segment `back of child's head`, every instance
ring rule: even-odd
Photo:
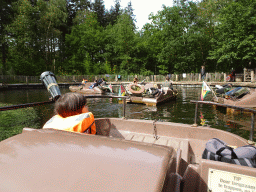
[[[81,113],[83,108],[86,104],[86,99],[83,94],[70,92],[68,93],[66,93],[59,98],[55,103],[55,114],[58,114],[63,117],[67,117],[80,114]]]

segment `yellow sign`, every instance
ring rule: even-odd
[[[256,192],[256,177],[249,176],[220,170],[213,169],[209,169],[208,178],[208,192]]]

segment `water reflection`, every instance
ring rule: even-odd
[[[201,123],[200,121],[200,125],[204,126],[206,123],[206,119],[205,121],[204,116],[202,112],[200,110],[200,116],[199,116]]]
[[[201,87],[194,87],[178,86],[178,97],[176,101],[172,101],[158,106],[149,106],[137,104],[130,104],[126,105],[126,118],[131,119],[136,119],[155,120],[190,124],[194,124],[195,108],[195,104],[189,102],[192,100],[198,100],[201,91]],[[200,105],[198,107],[198,125],[207,125],[216,128],[233,132],[242,136],[245,138],[249,138],[250,121],[250,114],[235,114],[226,112],[226,109],[213,107],[208,105]],[[50,94],[44,89],[36,89],[32,90],[16,90],[0,91],[0,105],[12,105],[36,102],[48,101]],[[123,105],[118,103],[118,99],[113,99],[109,98],[103,99],[96,98],[94,99],[88,99],[89,110],[93,113],[96,118],[109,117],[116,117],[120,118],[123,117]],[[37,120],[37,124],[32,127],[37,128],[41,128],[46,121],[53,116],[53,104],[49,105],[33,107]],[[62,94],[69,92],[68,88],[61,88]],[[206,100],[211,100],[212,95],[209,93],[206,98]],[[5,113],[6,112],[0,112],[0,116]]]

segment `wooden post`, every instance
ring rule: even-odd
[[[209,78],[209,73],[206,73],[205,80],[206,82]],[[210,79],[209,81],[211,81]]]
[[[246,82],[246,70],[248,69],[244,68],[244,82]]]
[[[176,81],[178,81],[178,75],[176,73]]]
[[[251,73],[251,82],[254,82],[255,81],[254,76],[254,70],[252,70]]]
[[[254,114],[252,111],[251,116],[251,128],[250,133],[249,140],[253,141],[254,135]]]

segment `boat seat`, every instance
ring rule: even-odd
[[[159,136],[157,139],[153,137],[153,135],[137,133],[133,132],[129,132],[121,131],[122,136],[127,140],[140,142],[153,144],[170,147],[174,149],[175,150],[177,155],[176,168],[176,173],[183,175],[186,169],[186,166],[189,162],[191,157],[189,155],[189,141],[186,139],[176,138],[163,136]]]
[[[137,141],[141,142],[150,143],[154,144],[167,146],[172,147],[177,151],[177,149],[181,149],[183,152],[183,154],[189,154],[188,153],[188,140],[186,139],[174,138],[172,137],[160,136],[159,135],[157,139],[153,137],[153,135],[137,133],[133,132],[122,132],[121,130],[121,133],[127,141],[128,140]],[[184,155],[181,157],[185,160],[188,161],[188,156],[184,156]]]
[[[25,128],[22,133],[1,142],[1,160],[3,161],[0,165],[2,185],[0,187],[0,191],[17,191],[18,188],[20,192],[31,191],[61,191],[141,191],[139,192],[147,191],[162,192],[163,185],[166,181],[166,178],[175,179],[169,169],[174,165],[170,162],[175,162],[175,151],[165,146],[154,145],[150,145],[133,141],[129,142],[119,138],[112,138],[101,136],[84,134],[51,129],[33,129]],[[169,183],[170,184],[174,185],[177,183]]]

